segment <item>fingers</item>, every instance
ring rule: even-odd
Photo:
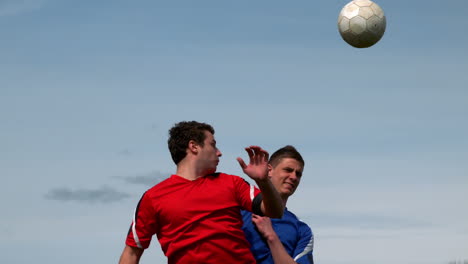
[[[269,154],[266,150],[260,149],[262,154],[263,160],[263,162],[268,162],[269,160]]]
[[[256,146],[251,146],[249,147],[252,152],[253,152],[253,156],[251,158],[252,163],[254,164],[258,164],[260,160],[259,151],[260,147]]]
[[[256,164],[268,162],[269,157],[269,153],[265,150],[258,146],[253,145],[246,148],[245,149],[249,156],[250,162],[254,164]]]
[[[237,160],[242,169],[244,170],[247,166],[243,160],[242,158],[238,157]]]
[[[254,157],[255,156],[254,151],[251,147],[246,147],[245,149],[248,154],[250,160],[252,160]]]
[[[252,222],[255,222],[253,223],[258,224],[262,219],[262,217],[258,215],[254,214],[252,214]]]
[[[260,224],[264,224],[271,223],[269,218],[267,217],[263,217],[252,213],[252,223],[253,221],[256,225]]]
[[[265,219],[269,217],[263,216],[262,216],[252,213],[252,218],[259,219]]]

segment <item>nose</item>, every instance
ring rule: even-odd
[[[290,173],[289,178],[294,181],[297,182],[299,177],[298,178],[298,173],[296,171],[292,171],[294,172]]]
[[[218,149],[216,155],[219,157],[223,156],[222,155],[221,151]]]

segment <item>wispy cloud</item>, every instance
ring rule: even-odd
[[[97,189],[73,189],[66,187],[56,188],[51,190],[43,196],[45,198],[50,200],[63,201],[67,202],[71,201],[87,203],[111,203],[120,201],[130,197],[130,194],[116,190],[115,188],[107,186],[103,186]],[[145,174],[130,176],[117,176],[113,177],[128,183],[148,186],[152,186],[167,178],[171,173],[163,173],[155,171]]]
[[[139,184],[148,186],[152,186],[158,183],[167,178],[172,174],[170,173],[164,173],[156,171],[155,171],[145,174],[138,175],[132,176],[116,176],[116,178],[120,179],[126,182],[126,183],[135,184]]]
[[[1,0],[0,3],[0,16],[15,15],[26,12],[29,12],[38,9],[44,5],[45,4],[47,0]]]
[[[130,195],[126,193],[119,191],[107,186],[104,186],[98,189],[78,189],[74,190],[65,187],[53,189],[48,192],[45,196],[45,198],[50,200],[65,201],[65,202],[72,201],[88,203],[110,203],[119,201],[129,197]]]
[[[118,152],[117,154],[120,156],[126,156],[128,157],[133,155],[133,154],[130,150],[126,148],[127,149],[124,149]]]

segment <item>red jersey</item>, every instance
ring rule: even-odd
[[[254,198],[261,191],[238,176],[219,173],[198,178],[193,181],[174,175],[151,188],[142,197],[136,209],[133,221],[126,240],[126,244],[134,247],[145,248],[149,246],[152,236],[156,233],[162,249],[168,259],[168,263],[186,264],[203,263],[256,263],[250,250],[250,246],[242,230],[242,220],[240,208],[251,211]]]

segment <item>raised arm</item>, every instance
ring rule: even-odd
[[[119,264],[138,264],[141,257],[144,251],[144,249],[139,248],[126,245],[123,251],[119,261]]]
[[[264,150],[258,146],[251,146],[244,149],[248,154],[249,158],[249,162],[248,166],[240,157],[237,159],[239,163],[245,174],[246,174],[255,181],[262,193],[263,199],[261,205],[261,210],[264,215],[274,218],[281,218],[283,214],[284,210],[284,205],[282,200],[279,194],[273,185],[271,181],[268,176],[268,159],[269,155],[267,151]]]

